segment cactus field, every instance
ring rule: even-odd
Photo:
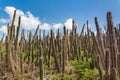
[[[30,31],[29,30],[28,37],[28,38],[25,37],[26,33],[25,35],[24,29],[20,31],[21,27],[21,17],[19,17],[18,24],[18,26],[15,26],[16,13],[15,9],[11,24],[8,24],[7,29],[7,34],[3,36],[0,40],[0,80],[120,80],[120,24],[116,26],[115,25],[112,20],[112,14],[111,12],[107,12],[106,17],[106,25],[103,33],[102,29],[100,28],[104,26],[98,26],[100,25],[98,20],[96,16],[94,19],[95,24],[96,28],[96,33],[89,28],[89,24],[88,20],[83,26],[77,26],[75,21],[73,18],[72,23],[72,30],[68,31],[66,27],[64,26],[62,34],[59,29],[58,29],[56,33],[51,29],[47,34],[45,30],[40,30],[39,25],[38,25],[34,34]],[[81,33],[76,30],[78,27],[82,27]]]

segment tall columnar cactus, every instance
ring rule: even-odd
[[[32,69],[33,71],[34,61],[34,46],[32,44],[32,53],[31,57]]]
[[[23,71],[23,57],[22,53],[23,49],[22,51],[23,47],[22,38],[24,37],[21,37],[21,40],[19,45],[20,47],[20,55],[19,53],[20,59],[20,72],[22,75]]]
[[[50,67],[51,61],[50,63],[51,58],[51,55],[52,43],[50,42],[51,40],[49,36],[49,33],[48,35],[48,41],[47,42],[48,50],[47,57],[48,55],[47,60],[47,66]]]
[[[65,65],[65,60],[66,62],[65,58],[66,58],[65,54],[67,54],[65,49],[66,43],[66,29],[64,25],[64,33],[63,42],[63,46],[62,59],[62,74],[63,72],[62,78],[65,78],[64,77]],[[63,80],[64,79],[62,79],[62,80]]]
[[[18,45],[19,47],[18,40],[19,31],[20,29],[21,17],[19,17],[18,22],[18,24],[15,38],[13,38],[13,33],[14,35],[13,31],[14,33],[13,29],[14,31],[14,25],[15,27],[14,23],[16,14],[16,11],[14,11],[14,14],[11,26],[9,27],[10,29],[9,33],[11,34],[9,36],[8,34],[8,39],[9,51],[10,57],[9,55],[10,61],[9,59],[10,63],[11,69],[15,77],[18,78],[19,77],[20,69],[19,71],[20,68],[19,61],[20,63],[19,58],[20,51]]]
[[[110,54],[109,50],[106,50],[105,57],[105,80],[110,80],[110,72],[109,74],[110,70]]]
[[[14,24],[16,16],[16,11],[15,9],[14,13],[11,26],[10,27],[9,34],[10,32],[9,36],[10,40],[13,39],[13,29],[15,25]]]
[[[31,50],[31,45],[32,41],[31,43],[32,34],[30,30],[29,36],[28,47],[28,63],[30,63]]]
[[[104,56],[105,54],[103,41],[102,34],[97,20],[97,17],[95,17],[95,21],[97,33],[97,37],[98,43],[100,46],[100,55],[103,59],[104,61]]]
[[[118,51],[120,54],[120,37],[118,40]]]
[[[86,45],[88,46],[86,46],[88,54],[90,54],[90,30],[88,20],[86,21],[87,29],[87,42]],[[87,56],[87,55],[86,54],[86,56]]]
[[[104,80],[102,69],[100,63],[101,65],[100,60],[100,56],[98,54],[97,59],[97,67],[99,71],[100,80]]]
[[[8,32],[4,43],[4,41],[3,37],[0,41],[0,61],[2,56],[2,62],[5,62],[6,67],[7,71],[11,71],[14,77],[14,78],[19,79],[20,73],[21,72],[22,74],[27,73],[33,73],[31,74],[34,78],[34,70],[36,75],[36,70],[33,69],[39,68],[39,74],[40,80],[43,80],[44,75],[43,72],[44,72],[46,76],[46,72],[43,71],[45,65],[45,70],[47,65],[49,69],[50,69],[54,67],[55,71],[53,69],[54,73],[56,71],[63,74],[61,78],[62,80],[66,77],[63,75],[67,72],[66,67],[68,61],[71,60],[77,60],[81,59],[83,61],[89,61],[89,59],[91,59],[90,68],[98,68],[100,80],[119,80],[120,72],[120,26],[119,24],[119,28],[114,28],[112,20],[112,17],[110,12],[107,13],[107,28],[103,34],[101,30],[100,29],[99,24],[97,20],[97,17],[95,17],[95,23],[97,31],[97,35],[94,34],[91,30],[88,25],[88,20],[86,26],[84,23],[80,36],[77,32],[77,28],[76,24],[74,20],[72,20],[72,31],[67,30],[64,26],[64,31],[62,36],[59,29],[58,28],[57,36],[55,36],[53,31],[52,29],[49,35],[49,32],[47,36],[45,33],[45,29],[43,32],[43,36],[41,36],[41,31],[38,38],[39,24],[38,26],[33,36],[32,37],[32,32],[29,31],[27,39],[26,38],[23,29],[22,31],[20,41],[19,38],[21,18],[19,16],[18,25],[17,27],[14,23],[15,21],[16,12],[15,10],[13,17],[13,19],[11,25],[8,25]],[[31,63],[27,64],[26,60],[27,59]],[[85,32],[85,27],[87,27],[87,32]],[[5,46],[1,46],[4,45],[5,44]]]
[[[0,48],[0,58],[1,62],[3,58],[3,55],[1,47]]]
[[[73,39],[75,35],[76,24],[74,20],[72,18],[72,29]]]
[[[6,41],[5,42],[6,46],[5,50],[6,48],[6,67],[8,70],[9,66],[9,51],[8,47],[9,49],[8,40],[8,36],[6,36]]]
[[[39,61],[39,65],[40,73],[39,71],[40,80],[43,80],[43,64],[42,57],[40,57]]]
[[[107,15],[107,26],[109,37],[110,48],[111,56],[111,71],[110,69],[111,73],[110,71],[111,75],[111,79],[115,80],[114,79],[114,78],[117,73],[117,55],[116,57],[117,53],[117,42],[115,41],[117,41],[115,36],[114,27],[113,25],[111,12],[108,12]],[[114,76],[113,77],[113,75],[114,75]]]
[[[55,62],[55,65],[58,72],[60,72],[60,66],[59,66],[57,57],[55,48],[54,35],[53,30],[51,30],[51,41],[53,49],[52,51]]]
[[[104,56],[105,58],[105,54],[104,47],[103,40],[101,31],[97,20],[97,17],[95,17],[95,21],[97,33],[97,42],[100,58],[101,56],[101,61],[103,65],[103,69],[105,67],[104,60],[105,62]]]
[[[97,45],[96,47],[98,51],[98,55],[99,55],[97,60],[98,64],[98,67],[101,80],[105,79],[106,80],[119,80],[119,76],[118,78],[119,72],[119,67],[118,69],[119,65],[119,59],[118,61],[119,56],[117,47],[117,38],[116,40],[117,36],[116,38],[117,35],[115,35],[115,29],[113,25],[112,19],[111,12],[108,12],[107,15],[107,33],[105,34],[108,34],[104,37],[109,38],[109,51],[107,48],[106,53],[104,53],[104,49],[103,45],[101,41],[103,40],[101,39],[100,38],[101,34],[99,28],[98,21],[97,23],[97,18],[95,18],[95,20],[97,31],[97,33],[98,31],[97,36],[99,36],[98,41],[95,40],[95,43]],[[104,66],[104,67],[102,70],[101,65],[101,61],[103,63],[105,64],[103,65],[102,66]],[[103,70],[104,69],[105,73],[104,77],[102,72]],[[95,39],[95,37],[92,33],[93,38]],[[116,34],[118,33],[116,28]],[[104,43],[108,45],[106,42]],[[103,60],[104,58],[104,62]]]
[[[118,73],[119,75],[118,75],[120,79],[120,52],[118,55],[117,53],[117,62],[118,66],[117,64],[118,68]]]

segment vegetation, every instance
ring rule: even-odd
[[[99,74],[97,69],[96,68],[92,68],[91,64],[91,60],[89,58],[88,62],[84,61],[78,61],[80,62],[76,61],[78,60],[70,61],[70,65],[74,67],[77,71],[77,76],[76,74],[77,79],[85,80],[89,79],[90,80],[99,80],[98,74]]]
[[[44,29],[43,31],[43,35],[41,35],[41,30],[39,30],[39,24],[34,34],[30,31],[29,32],[28,38],[25,37],[24,30],[20,31],[21,17],[19,17],[18,24],[18,26],[15,26],[14,23],[16,15],[16,11],[14,11],[13,19],[11,24],[8,25],[8,28],[7,35],[2,37],[0,41],[0,80],[119,80],[120,78],[120,24],[119,26],[115,26],[113,25],[111,12],[107,12],[107,26],[105,26],[105,30],[103,33],[101,30],[96,16],[95,18],[95,22],[97,33],[96,35],[89,27],[89,25],[88,21],[83,25],[82,30],[80,34],[77,32],[77,26],[74,20],[72,22],[72,30],[68,31],[64,25],[63,32],[63,36],[59,30],[59,28],[55,37],[53,30],[50,31],[50,33],[46,34]],[[21,35],[20,37],[19,39],[19,35]]]

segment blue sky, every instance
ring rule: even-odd
[[[102,26],[106,24],[106,15],[107,11],[111,11],[113,16],[113,20],[117,25],[120,21],[120,0],[0,0],[0,20],[1,18],[8,19],[9,21],[10,15],[10,14],[5,11],[5,9],[7,6],[10,7],[15,7],[13,8],[23,11],[25,15],[29,15],[26,13],[29,12],[36,18],[34,19],[39,18],[40,24],[44,27],[43,25],[46,23],[48,27],[48,24],[51,28],[52,27],[56,24],[60,24],[61,22],[61,26],[65,24],[67,21],[67,20],[71,19],[71,18],[75,20],[78,25],[78,32],[80,32],[82,25],[87,21],[85,20],[89,20],[89,23],[92,29],[95,30],[94,23],[94,17],[97,16],[100,24]],[[0,27],[7,24],[0,23]],[[0,32],[1,35],[3,33],[1,32]]]

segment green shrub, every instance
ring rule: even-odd
[[[59,72],[58,74],[54,74],[52,78],[52,80],[61,80],[63,74],[62,73],[60,74]],[[73,76],[72,75],[64,74],[64,80],[73,80]]]
[[[99,80],[98,74],[99,74],[97,69],[95,68],[96,69],[91,69],[90,67],[91,59],[89,59],[87,63],[86,61],[81,61],[80,59],[79,63],[77,60],[71,61],[70,61],[69,65],[77,69],[77,78],[81,80]]]

